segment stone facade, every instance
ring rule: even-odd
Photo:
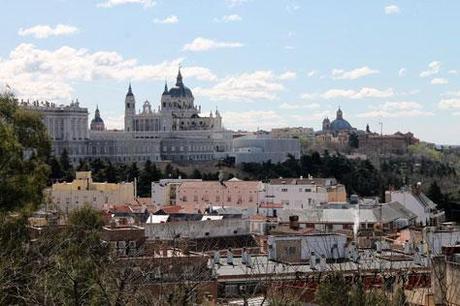
[[[191,90],[184,85],[180,69],[175,86],[169,89],[166,84],[157,110],[153,109],[149,101],[144,101],[141,113],[136,113],[136,100],[130,83],[125,99],[125,107],[124,130],[106,130],[98,107],[91,123],[91,129],[88,131],[88,109],[80,107],[78,100],[67,106],[62,105],[58,106],[48,102],[36,102],[30,103],[21,101],[21,105],[30,109],[40,112],[53,142],[53,155],[59,155],[66,149],[73,163],[77,163],[84,158],[89,160],[99,158],[118,163],[131,162],[160,161],[171,160],[176,162],[213,160],[227,152],[231,152],[232,142],[232,132],[223,128],[221,115],[217,110],[206,116],[201,116],[201,106],[194,105],[194,98]]]

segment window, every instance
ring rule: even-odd
[[[194,195],[194,202],[198,202],[198,196],[196,195]]]
[[[251,194],[249,197],[249,202],[252,203],[253,201],[253,197]]]
[[[287,192],[289,190],[286,188],[282,188],[281,191],[283,192]]]
[[[305,191],[306,192],[311,192],[311,189],[310,188],[306,188]]]

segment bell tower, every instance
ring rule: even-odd
[[[125,109],[124,126],[124,130],[127,131],[133,131],[133,127],[135,112],[135,99],[134,95],[132,91],[131,84],[129,84],[128,92],[127,92],[125,100]]]

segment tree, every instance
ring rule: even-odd
[[[47,162],[50,151],[50,141],[45,127],[39,114],[19,107],[14,97],[10,94],[0,94],[0,212],[23,208],[27,206],[31,207],[35,207],[42,203],[42,191],[48,181],[49,169]]]
[[[129,168],[128,171],[127,176],[127,180],[130,181],[134,181],[135,177],[137,180],[139,177],[139,170],[136,162],[133,162]]]
[[[158,181],[161,177],[161,171],[149,160],[147,160],[144,165],[144,167],[140,174],[138,186],[138,194],[141,196],[145,197],[149,197],[151,194],[151,183],[155,181]]]
[[[345,281],[342,274],[339,271],[330,275],[328,279],[320,283],[320,284],[316,293],[315,301],[322,306],[341,306],[348,305],[349,301],[348,291],[349,293],[349,287]]]
[[[348,144],[351,148],[355,148],[355,149],[359,148],[359,139],[357,134],[356,133],[352,133],[349,135]]]
[[[61,153],[59,162],[61,166],[63,173],[63,179],[68,182],[71,182],[75,177],[75,173],[69,157],[68,152],[65,148]]]
[[[427,193],[427,196],[434,202],[442,206],[443,203],[444,205],[445,197],[442,192],[440,187],[439,186],[436,181],[433,181],[431,184]]]

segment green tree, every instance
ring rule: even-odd
[[[67,149],[64,149],[61,154],[60,157],[59,162],[61,166],[63,173],[63,179],[68,182],[71,182],[75,177],[75,172],[70,160]]]
[[[322,306],[342,306],[349,305],[349,297],[348,293],[350,289],[348,285],[345,281],[342,274],[339,272],[335,272],[337,273],[330,274],[328,279],[320,283],[315,298],[316,303]]]
[[[349,137],[348,144],[351,148],[355,148],[355,149],[359,148],[359,139],[357,134],[355,133],[351,133]]]
[[[46,162],[48,159],[50,151],[50,141],[45,127],[42,122],[39,114],[19,107],[14,97],[9,94],[0,94],[0,212],[3,212],[28,206],[35,207],[41,203],[42,197],[42,190],[47,184],[49,172],[49,168]]]

